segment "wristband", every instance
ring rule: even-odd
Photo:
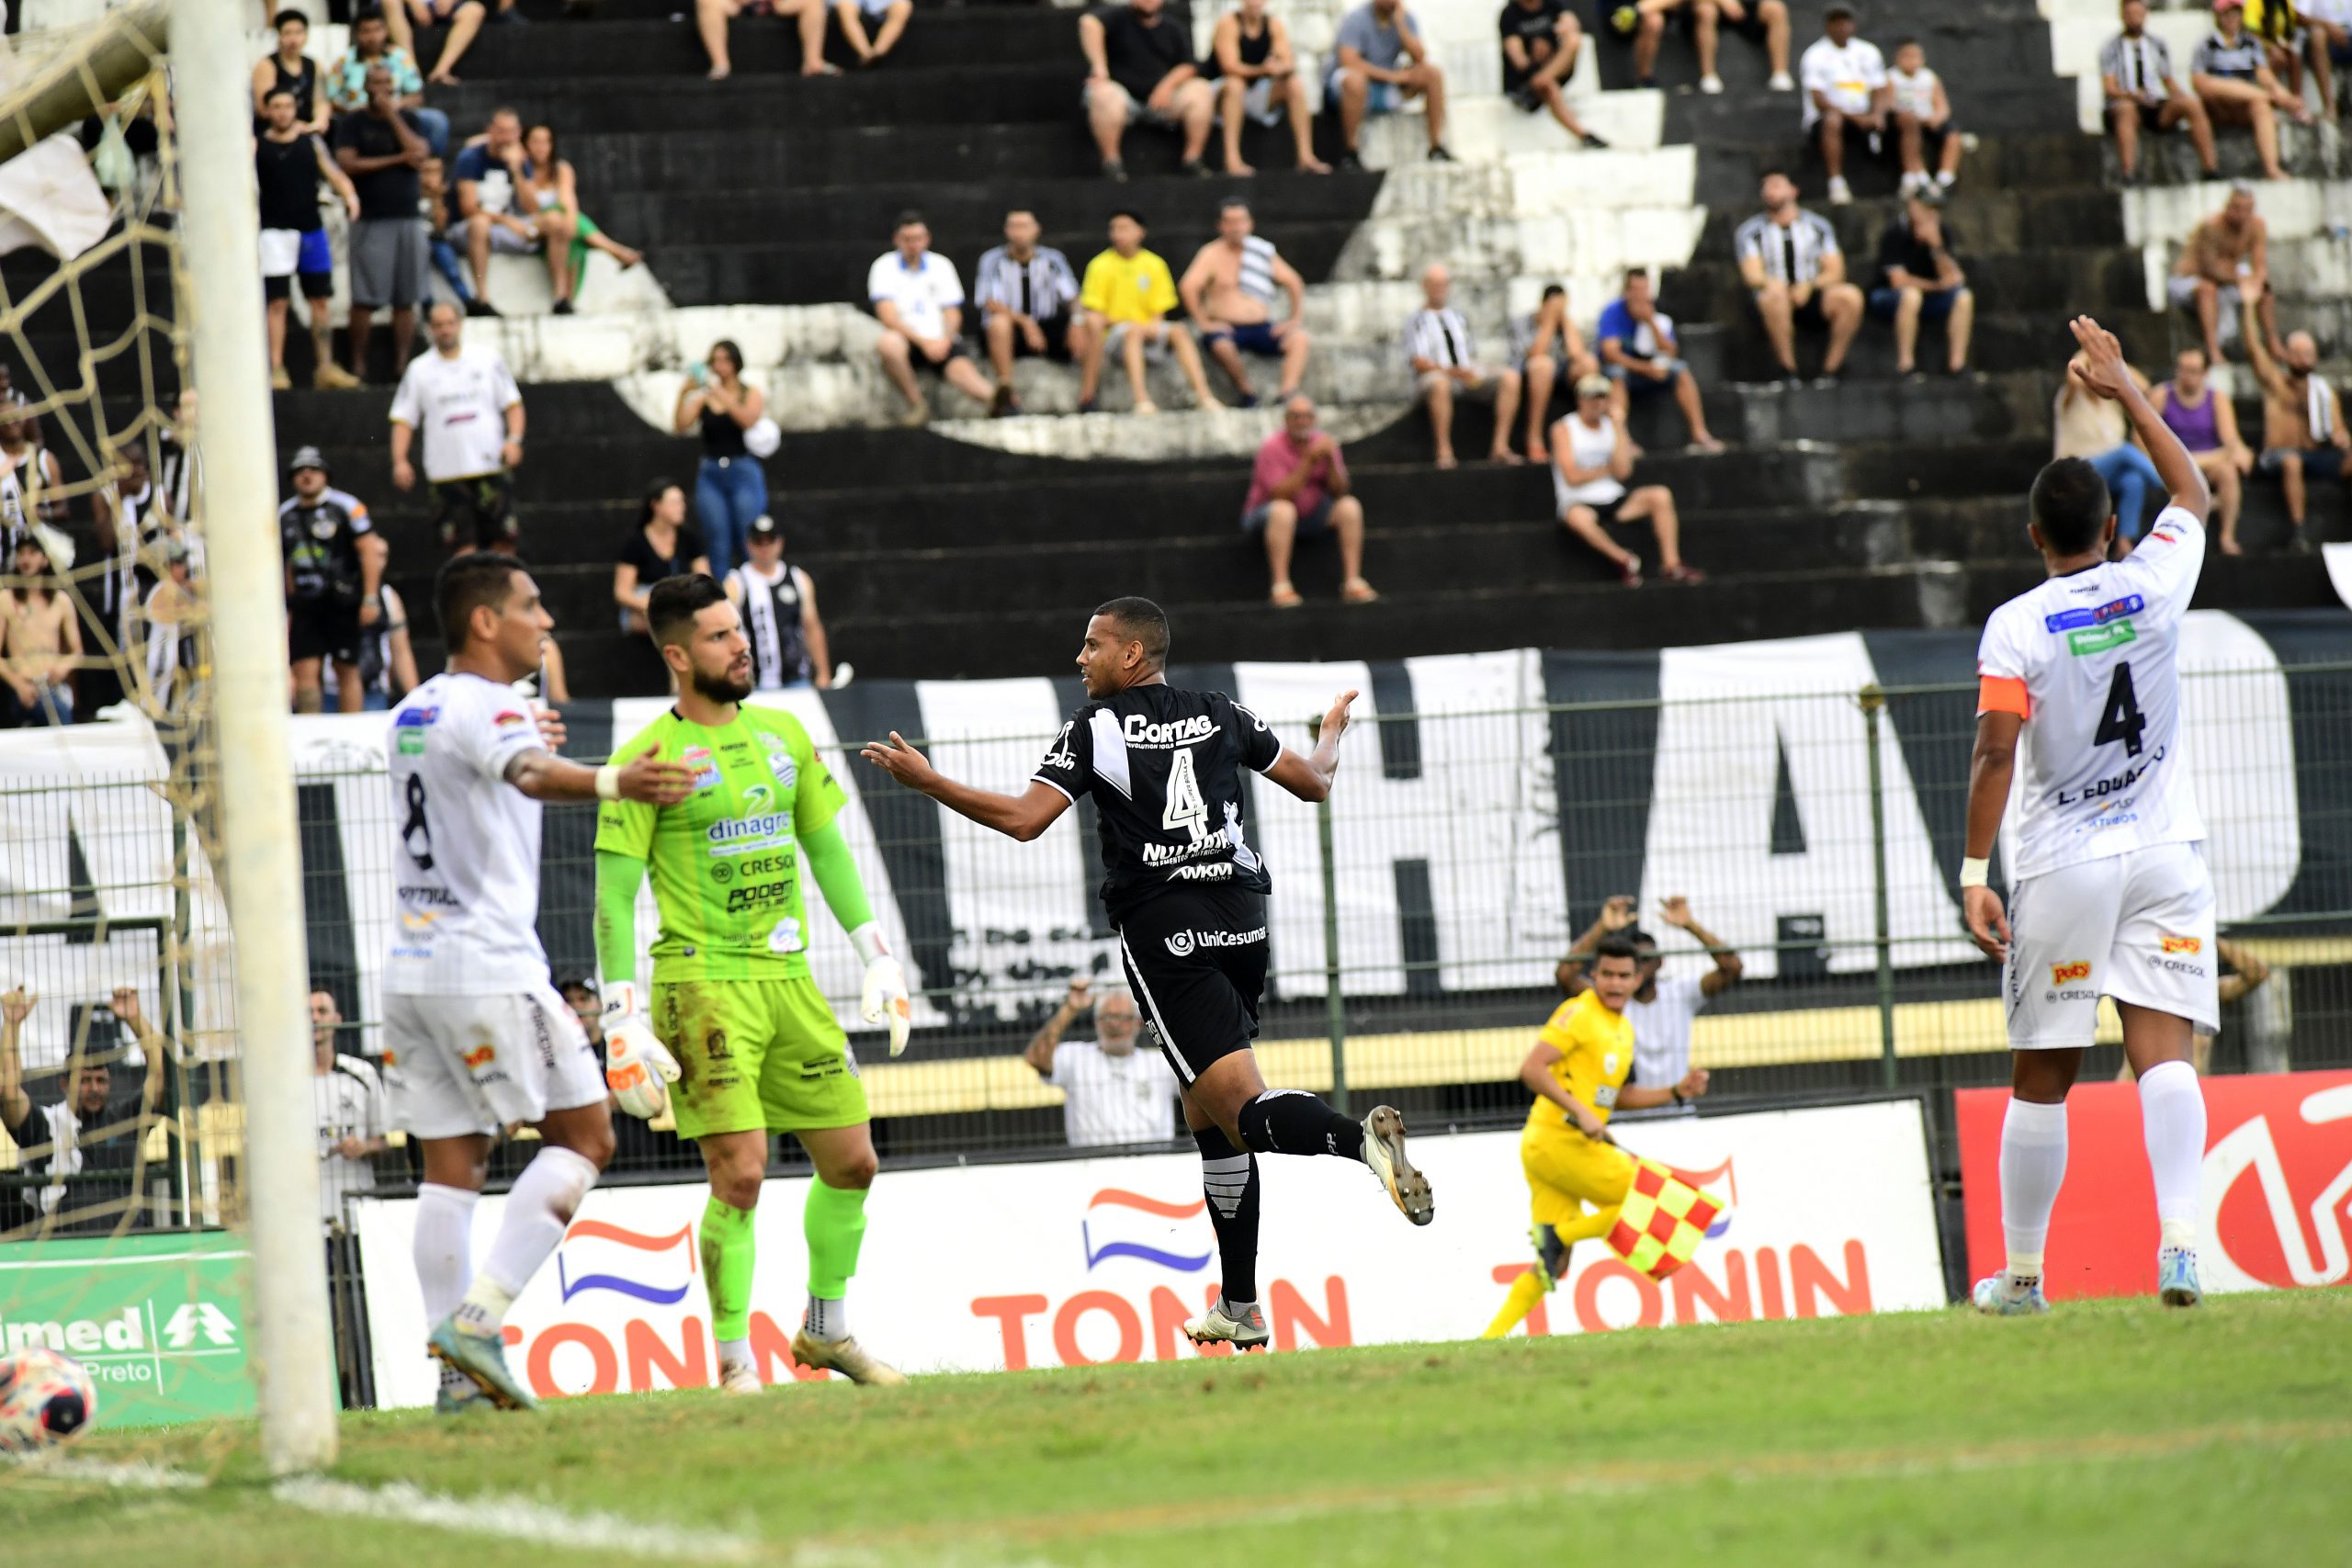
[[[596,769],[594,779],[595,793],[598,799],[604,801],[618,801],[621,797],[619,780],[620,768],[609,762]]]
[[[1959,885],[1962,888],[1988,886],[1989,857],[1964,857],[1960,867]]]
[[[871,920],[846,934],[862,962],[870,965],[879,958],[888,955],[888,949],[884,940],[878,920]]]

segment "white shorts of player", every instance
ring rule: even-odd
[[[545,984],[526,992],[480,996],[393,995],[385,998],[388,1099],[390,1123],[419,1138],[444,1138],[494,1132],[503,1124],[538,1122],[549,1112],[602,1101],[608,1092],[593,1044],[560,996]]]
[[[2200,844],[2161,844],[2064,867],[2024,881],[2015,890],[2009,915],[2013,942],[2004,980],[2009,1044],[2015,1050],[2079,1047],[2093,1043],[2101,995],[2188,1019],[2198,1032],[2218,1032],[2215,899]]]

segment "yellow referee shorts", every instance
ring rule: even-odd
[[[1631,1157],[1616,1146],[1593,1140],[1572,1129],[1553,1130],[1531,1128],[1522,1133],[1521,1163],[1532,1191],[1532,1217],[1536,1225],[1568,1226],[1583,1219],[1585,1204],[1600,1212],[1622,1206],[1629,1191],[1635,1166]]]

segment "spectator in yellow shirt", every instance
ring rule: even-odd
[[[1184,326],[1167,318],[1182,303],[1169,265],[1158,254],[1143,248],[1146,227],[1137,214],[1123,210],[1114,214],[1109,224],[1110,248],[1097,254],[1086,266],[1079,303],[1092,329],[1081,366],[1079,412],[1093,412],[1105,350],[1120,353],[1132,389],[1134,412],[1141,415],[1158,412],[1146,385],[1146,360],[1159,361],[1172,353],[1202,409],[1221,408],[1207,384],[1197,346]]]

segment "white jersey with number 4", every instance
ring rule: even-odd
[[[544,746],[528,702],[506,686],[472,674],[443,672],[422,683],[394,709],[386,744],[395,825],[395,926],[383,983],[388,995],[484,996],[523,992],[548,985],[548,963],[535,927],[538,904],[542,807],[505,781],[513,759]]]
[[[2205,558],[2205,529],[2189,511],[2168,506],[2128,558],[2048,581],[2001,606],[1988,620],[1979,649],[1980,712],[2007,711],[2020,715],[2018,804],[2007,872],[2011,885],[2060,868],[2155,845],[2199,842],[2206,836],[2182,753],[2177,660],[2180,628]]]

